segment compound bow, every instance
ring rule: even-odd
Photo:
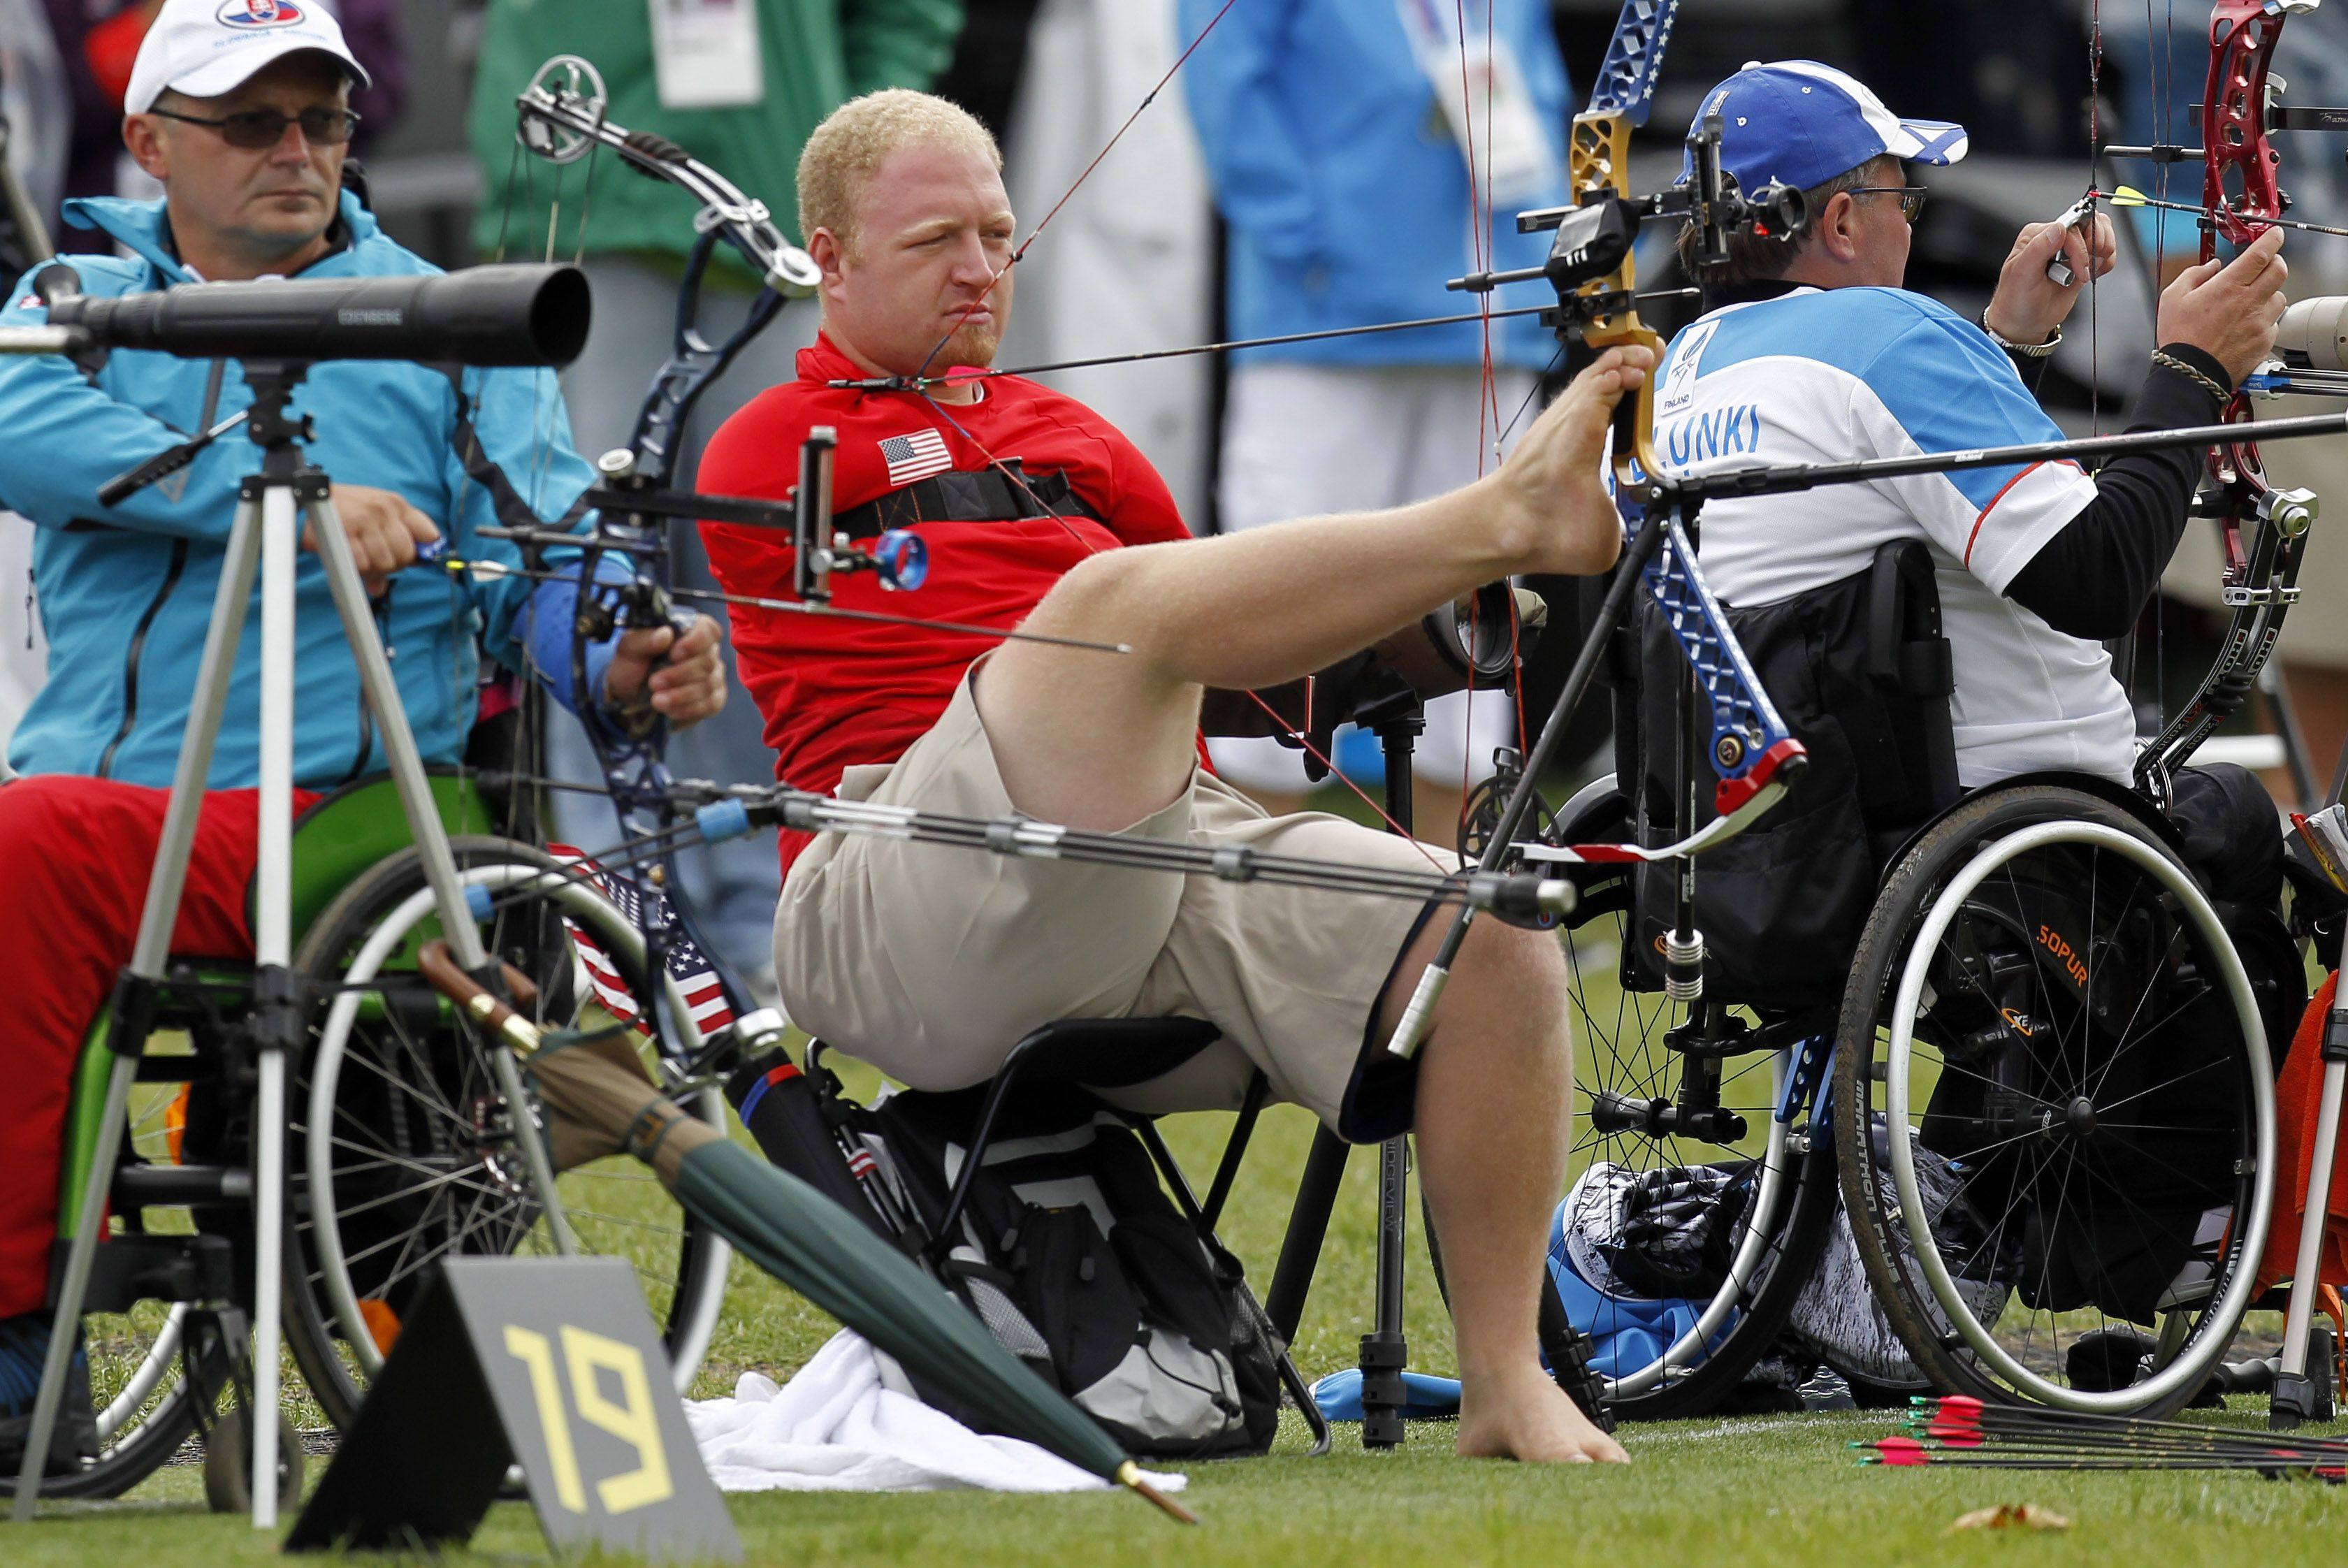
[[[2230,613],[2218,656],[2194,695],[2140,751],[2134,769],[2138,787],[2157,799],[2167,800],[2174,776],[2221,722],[2246,702],[2273,651],[2288,610],[2299,596],[2296,582],[2305,539],[2320,511],[2314,492],[2270,483],[2254,428],[2253,400],[2298,393],[2337,393],[2340,388],[2275,365],[2249,377],[2227,401],[2221,422],[2242,432],[2210,445],[2194,511],[2217,522],[2224,558],[2220,601]],[[2240,247],[2277,225],[2334,232],[2283,217],[2291,203],[2280,184],[2281,157],[2271,138],[2277,130],[2341,129],[2348,119],[2336,110],[2293,110],[2275,101],[2281,81],[2270,74],[2289,18],[2313,12],[2321,0],[2215,0],[2209,24],[2209,56],[2199,114],[2201,146],[2103,147],[2105,156],[2168,164],[2199,158],[2203,168],[2200,207],[2126,197],[2126,203],[2197,211],[2201,231],[2199,262],[2216,259],[2220,243]]]

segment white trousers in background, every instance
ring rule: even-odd
[[[1355,366],[1249,361],[1241,357],[1230,371],[1218,498],[1223,529],[1232,531],[1292,518],[1384,509],[1433,497],[1468,483],[1497,462],[1492,445],[1503,427],[1510,445],[1537,411],[1525,406],[1538,380],[1529,371],[1496,371],[1497,420],[1481,397],[1481,374],[1474,366]],[[1515,741],[1511,699],[1498,690],[1446,695],[1428,703],[1414,772],[1432,783],[1478,782],[1491,772],[1491,751]],[[1217,738],[1209,745],[1219,775],[1247,789],[1296,793],[1308,789],[1302,753],[1271,738]],[[1299,591],[1338,587],[1305,584]]]

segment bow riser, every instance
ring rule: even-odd
[[[1572,121],[1568,150],[1570,189],[1578,206],[1629,198],[1629,142],[1633,120],[1626,111],[1582,113]],[[1647,348],[1660,364],[1663,339],[1639,317],[1635,294],[1635,259],[1628,248],[1616,270],[1583,286],[1578,328],[1581,340],[1593,356],[1612,347],[1632,346]],[[1660,470],[1652,444],[1653,377],[1651,373],[1617,407],[1612,460],[1617,486],[1627,494]]]
[[[2270,143],[2267,116],[2269,71],[2288,16],[2313,10],[2319,0],[2216,0],[2210,24],[2211,57],[2202,99],[2202,143],[2205,165],[2204,204],[2214,224],[2202,239],[2202,261],[2213,259],[2219,240],[2237,246],[2250,242],[2283,212],[2287,201],[2279,185],[2280,155]]]
[[[1679,519],[1666,519],[1664,541],[1642,574],[1664,626],[1692,670],[1711,718],[1709,760],[1717,777],[1715,810],[1722,819],[1731,818],[1775,778],[1783,764],[1806,753],[1781,720],[1704,578]]]

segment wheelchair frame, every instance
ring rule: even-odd
[[[102,1457],[119,1452],[122,1427],[170,1376],[186,1331],[216,1317],[204,1343],[215,1353],[242,1341],[253,1303],[227,1264],[232,1238],[211,1229],[188,1236],[143,1233],[144,1209],[244,1204],[252,1196],[251,1161],[200,1165],[129,1158],[127,1150],[104,1185],[127,1229],[95,1250],[90,1297],[113,1312],[141,1299],[170,1302],[170,1318],[109,1408],[97,1412]],[[324,1316],[294,1305],[291,1338],[307,1377],[332,1346],[310,1343],[322,1334],[341,1338],[361,1374],[371,1376],[382,1361],[368,1324],[337,1270],[339,1241],[332,1199],[337,1147],[334,1068],[369,995],[355,987],[398,962],[417,926],[439,929],[429,887],[383,914],[363,955],[343,976],[307,1064],[311,1076],[295,1178],[312,1239],[298,1255],[316,1253]],[[416,860],[388,779],[378,776],[336,790],[302,816],[293,836],[299,874],[292,891],[297,959],[314,931],[331,923],[343,896]],[[139,1083],[188,1082],[248,1068],[251,1047],[229,1016],[251,998],[252,968],[223,961],[173,962],[160,1021],[186,1020],[211,1034],[209,1074],[186,1057],[141,1055],[132,1065]],[[517,844],[489,863],[468,863],[458,877],[476,902],[497,890],[542,891],[627,965],[642,966],[642,939],[615,908],[575,877],[532,864]],[[74,1235],[98,1150],[111,1070],[110,1011],[95,1021],[77,1068],[60,1167],[59,1244]],[[667,1337],[680,1389],[695,1375],[716,1317],[728,1253],[723,1243],[688,1225],[680,1230],[680,1296],[692,1300],[691,1321],[672,1321]],[[469,773],[436,770],[427,779],[451,842],[468,861],[508,841],[467,836],[493,825]],[[188,1426],[173,1414],[174,1436],[124,1465],[98,1464],[43,1480],[45,1495],[116,1495],[170,1457]],[[201,1381],[194,1429],[211,1430],[210,1403],[232,1385],[249,1402],[247,1382],[232,1358]],[[341,1425],[348,1399],[318,1387],[319,1404]],[[696,1109],[706,1118],[723,1118],[722,1101],[705,1088]],[[666,985],[675,1017],[690,1019],[673,979]],[[219,1418],[242,1420],[252,1413],[242,1406]]]

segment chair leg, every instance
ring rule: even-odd
[[[1331,1429],[1289,1351],[1289,1336],[1279,1330],[1241,1277],[1235,1287],[1244,1308],[1254,1319],[1257,1331],[1274,1350],[1276,1372],[1283,1387],[1297,1404],[1315,1441],[1309,1453],[1315,1457],[1325,1455],[1331,1448]],[[1128,1123],[1158,1168],[1182,1214],[1204,1243],[1219,1255],[1232,1256],[1214,1233],[1210,1209],[1202,1209],[1152,1120],[1135,1117]],[[1236,1166],[1238,1153],[1242,1153],[1254,1119],[1243,1107],[1242,1120],[1226,1149],[1222,1169],[1219,1170],[1215,1188],[1227,1193],[1229,1170]]]
[[[1312,1284],[1352,1147],[1324,1126],[1318,1129],[1299,1186],[1266,1305],[1268,1315],[1283,1341],[1293,1340]]]
[[[1330,1423],[1313,1397],[1311,1386],[1303,1377],[1284,1342],[1275,1341],[1280,1346],[1276,1363],[1282,1386],[1295,1401],[1314,1439],[1308,1457],[1324,1457],[1331,1451],[1333,1439]]]
[[[932,1261],[941,1263],[953,1245],[951,1239],[959,1230],[959,1222],[992,1141],[994,1125],[1004,1106],[1035,1048],[1039,1047],[1046,1035],[1040,1029],[1019,1041],[1007,1055],[989,1089],[960,1172],[940,1219],[932,1245],[936,1254]]]
[[[1203,1207],[1205,1223],[1210,1229],[1218,1223],[1269,1094],[1268,1078],[1260,1070],[1251,1076],[1232,1130],[1224,1150]]]

